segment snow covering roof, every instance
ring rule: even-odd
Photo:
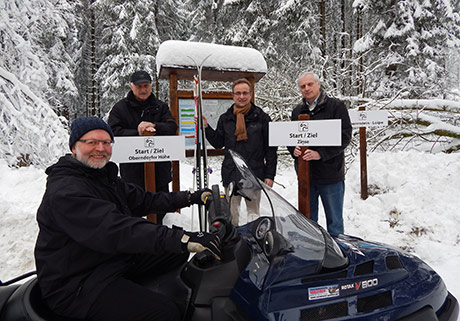
[[[245,77],[253,77],[257,82],[267,71],[267,65],[265,59],[258,50],[251,48],[196,42],[172,40],[168,40],[161,44],[156,56],[157,72],[159,78],[168,78],[171,73],[176,73],[179,79],[192,79],[194,74],[196,74],[197,65],[203,64],[202,79],[206,80],[227,81],[232,81],[238,78]]]

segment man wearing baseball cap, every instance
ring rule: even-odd
[[[108,122],[115,136],[142,136],[146,132],[154,133],[154,135],[175,135],[177,130],[177,124],[169,109],[168,105],[162,101],[157,99],[152,92],[152,78],[146,71],[140,70],[132,74],[129,81],[130,90],[125,98],[122,99],[114,105],[109,114]],[[135,183],[145,189],[144,170],[144,163],[127,163],[125,164],[120,164],[120,173],[122,178],[131,183]],[[155,181],[156,191],[169,191],[168,183],[172,181],[171,170],[171,162],[155,162]],[[157,213],[157,220],[160,225],[165,213]]]
[[[40,290],[43,298],[52,311],[63,317],[90,320],[132,321],[141,320],[180,320],[179,310],[172,299],[138,284],[135,277],[147,273],[159,275],[181,266],[187,261],[190,252],[211,251],[216,257],[220,258],[220,240],[215,234],[188,232],[176,227],[172,228],[152,223],[142,217],[153,211],[171,211],[194,204],[203,204],[210,192],[207,188],[193,193],[183,191],[170,193],[145,191],[135,184],[131,184],[118,177],[118,166],[110,161],[114,136],[109,126],[100,118],[77,118],[72,124],[69,145],[72,153],[64,156],[46,170],[48,176],[46,190],[37,213],[39,231],[35,248],[35,261]]]

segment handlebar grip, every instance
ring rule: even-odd
[[[208,250],[206,250],[195,254],[194,258],[196,262],[196,264],[200,267],[204,267],[212,263],[216,260],[215,256]]]

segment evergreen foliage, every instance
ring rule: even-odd
[[[328,93],[356,106],[356,102],[401,98],[430,98],[457,99],[460,95],[460,0],[324,0],[312,1],[290,0],[121,0],[27,0],[21,1],[3,0],[0,10],[0,80],[3,126],[8,126],[11,105],[18,110],[34,106],[45,106],[70,121],[79,116],[104,116],[117,100],[125,96],[129,89],[128,78],[135,70],[144,69],[156,77],[155,58],[160,44],[169,39],[198,41],[255,48],[263,54],[268,64],[268,73],[256,86],[256,103],[262,107],[276,120],[287,120],[294,105],[300,97],[296,84],[297,77],[303,71],[314,71],[322,77],[322,85]],[[167,82],[156,80],[156,91],[160,99],[167,100]],[[22,95],[26,91],[34,96],[31,102],[30,95]],[[9,145],[5,138],[0,143]]]

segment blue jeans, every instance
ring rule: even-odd
[[[332,184],[310,184],[310,218],[316,222],[318,221],[318,210],[319,198],[320,196],[324,208],[327,224],[327,231],[331,234],[336,235],[344,233],[343,215],[344,190],[345,186],[344,181]]]

